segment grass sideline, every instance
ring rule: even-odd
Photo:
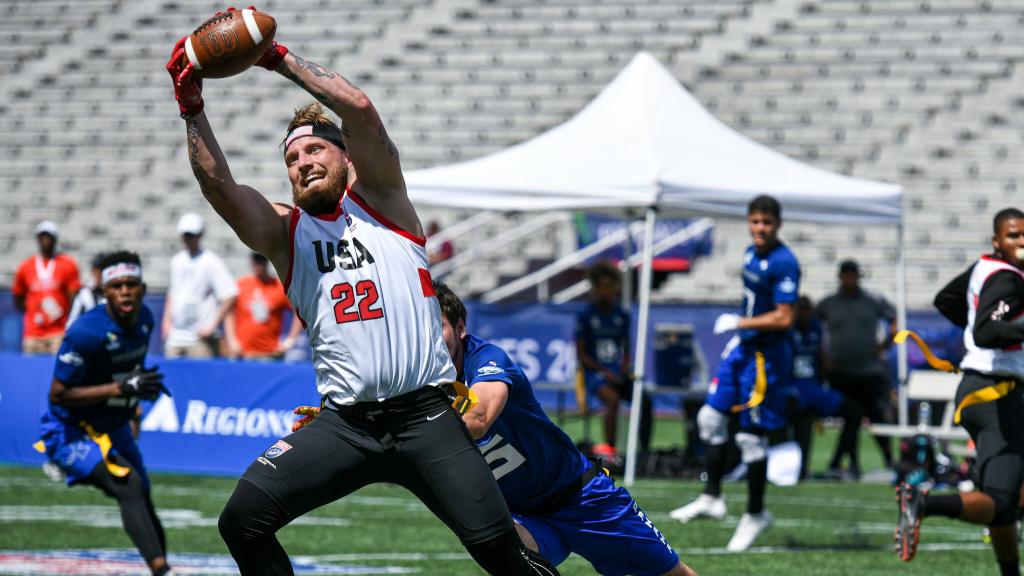
[[[667,480],[640,480],[631,492],[684,560],[703,576],[754,574],[761,576],[898,574],[915,575],[935,574],[990,575],[997,572],[992,553],[980,540],[980,528],[942,519],[929,519],[924,527],[922,549],[914,563],[903,565],[891,550],[891,535],[896,513],[892,489],[884,485],[813,482],[790,488],[770,487],[767,503],[778,521],[750,553],[729,555],[722,552],[746,503],[745,484],[726,485],[730,515],[724,523],[704,522],[682,525],[668,519],[667,512],[696,496],[700,489],[699,483]],[[324,562],[415,568],[421,574],[480,574],[454,536],[415,499],[399,487],[377,485],[360,491],[347,498],[312,513],[308,522],[287,526],[278,536],[292,556],[312,556]],[[37,468],[0,466],[0,550],[30,550],[84,548],[133,548],[117,521],[116,506],[96,490],[82,488],[70,489],[46,479]],[[154,501],[166,525],[170,551],[227,554],[216,530],[216,519],[235,483],[233,478],[154,474]],[[833,445],[833,432],[817,436],[813,467],[822,468]],[[564,575],[593,574],[589,564],[574,555],[559,568]],[[658,422],[658,445],[681,431],[677,419]],[[866,469],[877,460],[877,451],[866,436],[862,441]],[[98,515],[115,521],[105,527],[85,527],[78,524],[95,522]],[[577,432],[578,422],[568,422],[569,432]]]

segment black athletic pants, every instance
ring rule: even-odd
[[[295,518],[374,482],[398,483],[412,492],[459,537],[476,561],[492,574],[537,574],[514,530],[513,522],[492,473],[447,397],[436,388],[424,388],[386,401],[325,409],[310,425],[284,438],[256,459],[241,478],[220,519],[220,532],[244,576],[255,574],[293,574],[290,562],[274,533]]]
[[[166,554],[166,543],[165,534],[160,521],[155,512],[149,492],[144,490],[140,475],[134,469],[126,477],[120,478],[115,477],[108,471],[104,462],[100,462],[83,482],[95,486],[117,501],[120,509],[123,527],[147,563]],[[122,459],[115,459],[116,463],[129,468],[130,464]]]
[[[976,460],[975,469],[980,490],[995,500],[997,511],[993,526],[1008,525],[1015,521],[1018,502],[1024,476],[1024,387],[1019,381],[1014,389],[998,400],[974,404],[963,409],[961,415],[961,424],[976,444]],[[956,396],[957,407],[972,392],[1009,380],[1004,377],[984,375],[974,372],[965,372]]]
[[[828,378],[830,385],[844,394],[847,400],[859,406],[864,415],[873,423],[884,423],[889,421],[888,414],[891,406],[890,397],[891,392],[888,378],[882,373],[875,375],[855,375],[839,371],[829,371]],[[859,468],[859,451],[858,434],[861,424],[860,419],[844,418],[844,430],[841,434],[830,466],[837,469],[843,456],[849,454],[851,467]],[[874,435],[874,439],[879,446],[886,466],[890,467],[893,463],[891,440],[888,436]]]

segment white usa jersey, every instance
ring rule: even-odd
[[[285,290],[309,334],[319,394],[340,405],[384,400],[427,386],[435,386],[455,380],[457,374],[442,336],[441,314],[429,276],[425,240],[403,230],[375,211],[351,190],[333,214],[314,216],[298,208],[293,209],[290,226],[291,266],[285,280]]]

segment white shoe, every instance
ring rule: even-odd
[[[53,462],[47,461],[42,466],[42,471],[51,481],[58,482],[64,482],[65,476],[62,470],[55,464]]]
[[[745,513],[741,518],[734,534],[727,546],[727,550],[731,552],[741,552],[747,550],[762,532],[766,530],[772,525],[774,520],[771,514],[767,511],[763,511],[759,514],[753,514]]]
[[[715,497],[705,494],[700,494],[696,500],[684,506],[671,511],[669,517],[683,523],[687,523],[695,519],[704,517],[717,520],[721,520],[725,518],[727,510],[724,498],[720,497]]]

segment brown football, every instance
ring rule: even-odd
[[[252,66],[269,47],[276,31],[276,22],[270,15],[251,9],[238,10],[232,9],[209,19],[198,27],[187,39],[185,43],[186,56],[192,64],[197,75],[206,78],[222,78],[237,74]]]

